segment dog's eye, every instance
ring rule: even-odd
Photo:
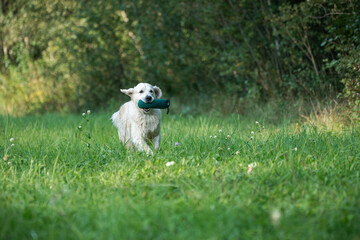
[[[143,89],[142,91],[141,89],[139,93],[143,93]]]
[[[150,90],[150,93],[153,93],[153,90]]]

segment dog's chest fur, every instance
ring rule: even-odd
[[[140,114],[138,121],[139,126],[141,130],[143,136],[151,139],[159,135],[160,129],[160,117],[158,113],[156,112],[153,114]]]

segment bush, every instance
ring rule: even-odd
[[[344,85],[343,92],[339,95],[346,101],[354,119],[360,119],[360,17],[356,9],[360,9],[360,3],[358,2],[351,3],[350,8],[346,2],[342,4],[338,4],[329,14],[333,13],[331,20],[332,24],[328,24],[328,29],[329,35],[322,44],[328,52],[336,53],[336,57],[331,60],[325,59],[326,67],[330,69],[334,69],[338,74],[341,81]]]
[[[248,98],[252,101],[268,101],[276,98],[294,102],[299,98],[326,98],[337,94],[345,87],[344,96],[356,112],[358,108],[358,57],[358,17],[354,9],[359,9],[359,3],[342,1],[298,1],[291,3],[279,3],[271,1],[254,1],[248,0],[219,2],[215,1],[120,1],[115,0],[93,1],[56,0],[52,1],[34,0],[18,0],[4,3],[0,17],[0,68],[1,98],[5,99],[11,113],[26,113],[48,111],[74,111],[86,107],[101,107],[118,98],[120,88],[128,88],[139,82],[149,82],[160,86],[168,96],[181,96],[191,92],[219,99],[225,95],[236,103],[245,102]],[[237,109],[235,105],[230,108]]]
[[[22,67],[10,67],[7,75],[0,75],[2,80],[1,84],[2,88],[0,89],[8,107],[8,113],[12,115],[22,115],[37,112],[53,111],[68,110],[68,111],[73,110],[70,106],[69,102],[75,102],[75,97],[74,93],[76,86],[76,81],[74,81],[74,77],[69,77],[66,79],[62,79],[62,82],[57,82],[53,79],[49,78],[44,72],[45,66],[39,61],[35,62],[25,61]]]

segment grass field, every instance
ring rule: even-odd
[[[139,152],[126,151],[118,141],[115,129],[109,119],[111,114],[92,114],[84,118],[80,115],[50,115],[18,118],[0,117],[0,235],[0,239],[355,239],[360,239],[360,127],[352,126],[333,129],[320,129],[315,126],[285,119],[277,124],[265,119],[254,119],[235,115],[224,118],[203,116],[191,117],[176,115],[163,115],[161,150],[151,157]]]

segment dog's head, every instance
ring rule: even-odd
[[[141,100],[146,103],[150,103],[154,101],[154,99],[158,99],[162,96],[162,92],[160,88],[156,86],[153,86],[147,83],[139,83],[136,87],[127,89],[121,89],[121,91],[131,97],[131,99],[138,107],[138,101]],[[146,109],[142,109],[144,113],[148,113],[152,109],[147,108]]]

